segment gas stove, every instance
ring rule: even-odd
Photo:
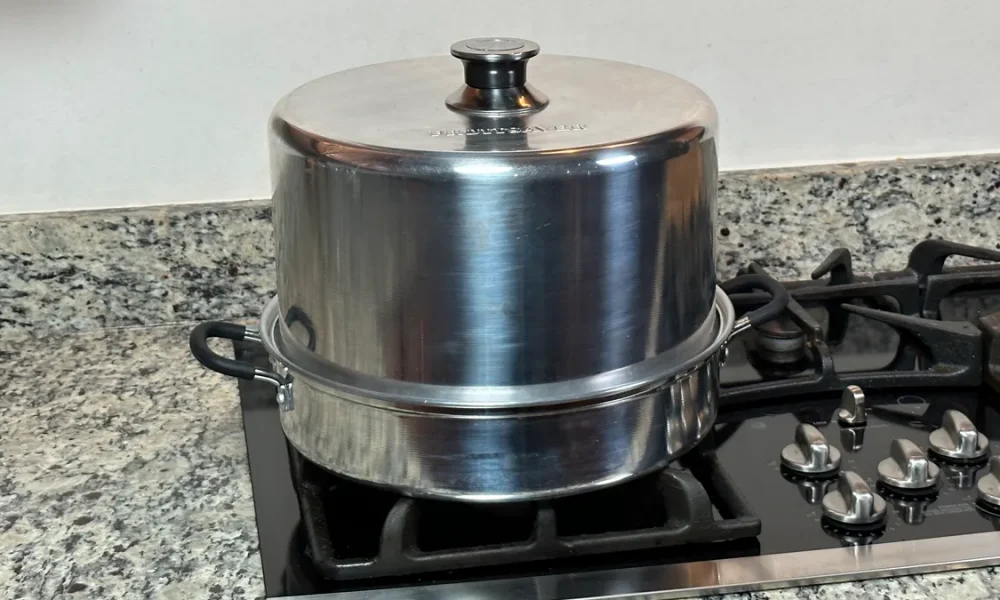
[[[413,499],[345,480],[309,463],[285,443],[272,386],[250,381],[239,382],[267,597],[292,597],[313,594],[340,599],[446,597],[565,599],[653,594],[662,599],[1000,564],[1000,461],[988,460],[1000,452],[1000,252],[929,239],[915,246],[904,269],[868,277],[852,273],[850,252],[838,248],[816,269],[811,280],[784,283],[792,298],[784,315],[735,339],[727,348],[720,413],[713,432],[681,461],[648,476],[601,491],[551,501],[491,506]],[[237,342],[237,357],[267,366],[266,352],[253,342]],[[767,294],[751,292],[732,296],[739,315],[766,302]],[[951,255],[991,262],[946,268]],[[743,273],[764,273],[758,264],[749,264]]]

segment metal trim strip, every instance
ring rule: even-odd
[[[615,570],[574,573],[357,591],[295,597],[299,600],[441,600],[459,598],[482,600],[590,600],[622,598],[658,600],[733,593],[947,571],[1000,565],[1000,531],[947,537],[760,556],[752,556],[691,563],[647,566]]]

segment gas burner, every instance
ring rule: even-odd
[[[945,259],[955,256],[1000,262],[1000,252],[937,240],[926,240],[913,247],[905,270],[877,274],[871,278],[856,276],[851,270],[850,253],[844,249],[834,250],[813,274],[816,279],[784,283],[792,298],[783,315],[757,328],[751,339],[744,339],[750,363],[760,375],[757,381],[742,381],[721,391],[726,404],[767,401],[789,395],[838,391],[853,383],[865,387],[936,387],[978,385],[983,379],[984,338],[995,339],[1000,328],[1000,321],[983,318],[976,324],[971,322],[984,315],[972,314],[960,321],[939,321],[944,303],[955,294],[975,290],[1000,295],[1000,264],[944,268]],[[886,335],[898,340],[889,364],[873,370],[838,368],[838,359],[851,352],[851,346],[872,342],[850,337],[850,322],[860,319],[872,322],[871,329],[862,330],[867,335]],[[759,291],[731,295],[738,313],[744,313],[766,303],[769,297]],[[759,264],[752,262],[739,273],[767,274]],[[1000,352],[1000,343],[986,348],[994,355]],[[993,366],[986,368],[987,375],[996,371]],[[828,280],[818,279],[829,273]]]
[[[734,491],[713,453],[686,456],[684,468],[669,467],[651,475],[604,490],[542,502],[491,505],[412,499],[347,481],[320,468],[290,450],[308,550],[315,570],[327,579],[352,580],[447,572],[594,555],[607,558],[618,554],[695,543],[709,544],[756,537],[761,525]],[[342,514],[351,515],[350,519],[337,518]],[[713,510],[724,516],[713,517]]]
[[[765,323],[755,329],[754,354],[764,362],[779,365],[791,365],[799,363],[806,358],[806,336],[800,327],[794,323],[790,317],[782,316]]]

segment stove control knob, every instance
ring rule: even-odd
[[[843,390],[841,407],[837,414],[838,420],[841,425],[851,427],[864,425],[867,419],[866,414],[866,406],[865,395],[862,389],[855,385],[849,385]]]
[[[1000,511],[1000,456],[994,456],[990,459],[989,466],[989,472],[980,478],[977,484],[979,501],[986,505],[994,510]]]
[[[866,427],[860,426],[856,427],[840,427],[840,436],[841,448],[848,453],[855,453],[860,452],[863,448]]]
[[[814,425],[804,424],[799,424],[795,431],[795,442],[785,447],[781,453],[781,464],[787,469],[797,474],[812,476],[826,475],[834,472],[839,468],[841,457],[839,450],[829,445],[822,433]]]
[[[970,462],[979,460],[985,457],[988,451],[988,440],[986,436],[978,432],[971,420],[961,412],[956,410],[949,410],[944,413],[941,428],[933,431],[929,437],[930,450],[944,459],[960,462]]]
[[[939,476],[939,468],[930,461],[922,450],[910,440],[904,439],[895,439],[890,446],[890,457],[880,462],[877,468],[879,481],[892,490],[911,493],[918,492],[929,493],[935,490]]]
[[[846,527],[866,527],[877,526],[885,520],[887,512],[885,500],[871,489],[861,476],[851,470],[840,473],[836,488],[824,496],[822,507],[824,517],[838,525]]]

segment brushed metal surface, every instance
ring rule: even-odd
[[[795,430],[795,441],[782,449],[780,457],[782,466],[796,473],[804,475],[826,475],[839,469],[841,462],[841,452],[835,447],[830,445],[821,432],[813,424],[799,423]]]
[[[837,414],[838,420],[842,425],[851,427],[858,426],[862,426],[867,422],[866,407],[866,400],[864,392],[859,386],[853,385],[847,385],[842,394],[842,405]]]
[[[946,459],[962,461],[973,461],[983,459],[988,455],[989,449],[988,438],[983,434],[979,433],[972,421],[963,412],[956,410],[946,410],[943,416],[941,428],[932,431],[928,438],[930,451]]]
[[[528,78],[551,98],[548,106],[529,115],[487,119],[449,111],[444,101],[462,82],[462,64],[452,56],[374,65],[324,77],[293,92],[275,108],[270,129],[278,298],[290,332],[322,358],[360,373],[402,381],[444,385],[509,386],[564,381],[598,374],[643,362],[688,340],[711,316],[715,286],[714,235],[717,168],[714,107],[697,88],[670,75],[632,65],[572,57],[542,56],[532,59]]]
[[[433,412],[407,411],[369,404],[360,398],[330,392],[300,378],[295,381],[295,410],[280,413],[285,436],[306,458],[342,476],[393,489],[406,495],[472,502],[512,502],[570,495],[617,484],[659,468],[697,444],[711,428],[717,411],[718,361],[715,357],[696,370],[661,389],[589,405],[537,411],[472,416]]]
[[[966,569],[1000,565],[1000,533],[989,532],[930,539],[856,546],[774,555],[744,557],[678,564],[652,565],[632,568],[453,583],[355,591],[297,597],[302,600],[391,600],[473,598],[480,600],[590,600],[624,598],[662,600],[754,591]]]
[[[989,472],[982,477],[977,484],[977,492],[979,500],[994,510],[1000,506],[1000,456],[992,456],[989,462]]]
[[[737,320],[732,303],[723,291],[717,287],[714,312],[690,338],[671,349],[639,363],[595,375],[563,381],[511,386],[437,385],[379,377],[358,372],[321,358],[306,345],[299,342],[284,321],[277,298],[273,298],[264,309],[261,319],[260,338],[281,373],[291,369],[296,375],[322,383],[327,388],[405,409],[429,410],[435,407],[458,409],[477,412],[486,409],[524,409],[617,397],[659,386],[670,379],[683,374],[702,364],[711,356],[723,350],[727,341],[747,329],[745,316]]]
[[[680,364],[663,366],[659,381],[636,388],[621,385],[619,395],[603,394],[604,376],[576,381],[501,388],[433,386],[365,377],[337,378],[348,373],[341,369],[317,371],[289,359],[281,339],[277,304],[272,301],[262,318],[261,338],[273,360],[286,368],[294,389],[294,409],[281,412],[282,427],[288,440],[309,460],[343,476],[391,488],[407,495],[478,502],[525,501],[573,494],[613,485],[661,467],[696,445],[711,430],[717,411],[719,362],[735,320],[729,299],[719,289],[714,334],[709,343]],[[566,393],[568,398],[558,403],[547,402],[550,393]],[[477,393],[493,399],[488,409],[476,402]],[[443,398],[420,397],[437,391]],[[627,369],[620,374],[635,375],[635,370]]]
[[[296,88],[278,102],[272,115],[272,125],[284,125],[296,133],[307,154],[335,158],[338,150],[348,147],[373,150],[365,155],[376,162],[363,166],[382,172],[404,173],[403,165],[392,163],[393,156],[407,157],[409,166],[420,164],[436,165],[436,170],[447,176],[459,157],[485,149],[500,153],[499,160],[510,161],[513,154],[526,155],[613,150],[620,144],[653,138],[664,143],[695,127],[707,129],[706,138],[715,137],[718,121],[715,106],[702,90],[682,79],[652,68],[609,60],[548,54],[544,49],[527,63],[526,81],[545,93],[551,102],[543,109],[516,121],[525,131],[523,136],[486,133],[474,135],[489,144],[468,146],[465,137],[431,137],[432,131],[470,128],[479,123],[487,130],[498,125],[495,119],[478,119],[447,108],[446,99],[464,84],[464,65],[459,59],[445,54],[449,47],[442,47],[442,55],[379,63],[326,75]],[[536,131],[531,128],[572,124],[585,125],[584,129],[569,131]],[[411,161],[421,156],[430,162],[420,163]]]
[[[887,506],[883,497],[872,490],[865,480],[859,475],[853,471],[842,471],[838,478],[837,485],[825,495],[822,501],[822,510],[824,517],[844,526],[861,525],[870,525],[886,520]]]
[[[879,463],[877,467],[878,478],[880,482],[888,487],[903,490],[926,490],[929,494],[936,489],[939,478],[940,470],[915,443],[907,439],[894,439],[890,446],[890,456]]]

